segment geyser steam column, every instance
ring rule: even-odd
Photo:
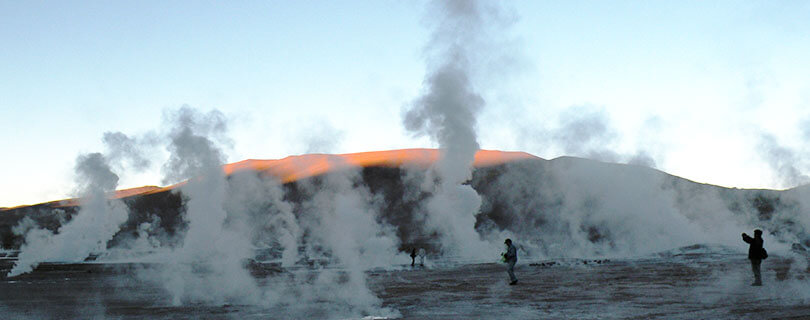
[[[107,243],[120,230],[120,225],[127,221],[128,213],[126,206],[119,200],[107,200],[107,194],[115,191],[119,178],[113,171],[107,159],[100,153],[93,153],[78,156],[75,169],[80,192],[80,210],[71,220],[60,227],[58,232],[54,233],[47,229],[37,228],[30,230],[25,236],[25,244],[22,245],[18,260],[7,276],[11,277],[30,272],[42,262],[81,262],[91,254],[105,252]]]
[[[228,301],[238,301],[242,303],[256,303],[260,300],[256,284],[242,262],[252,257],[253,253],[246,225],[235,216],[229,220],[224,204],[228,194],[228,183],[221,167],[224,162],[225,156],[214,141],[209,138],[217,138],[221,141],[226,139],[227,122],[223,114],[215,110],[204,115],[185,105],[167,118],[171,126],[169,151],[171,156],[165,167],[167,175],[165,182],[189,180],[180,188],[184,198],[185,218],[189,225],[181,244],[168,259],[159,277],[172,296],[174,305],[180,305],[184,302],[203,302],[224,303]]]
[[[405,128],[416,135],[427,135],[440,145],[440,158],[431,170],[434,177],[429,177],[424,187],[434,193],[427,205],[427,227],[440,233],[443,253],[466,258],[477,258],[487,253],[482,248],[490,246],[481,240],[475,229],[475,216],[481,206],[481,198],[471,186],[464,184],[471,176],[474,157],[479,148],[476,133],[476,118],[486,103],[474,89],[471,78],[473,51],[480,39],[483,22],[483,7],[478,1],[440,1],[433,4],[436,9],[430,12],[438,14],[438,19],[433,22],[436,26],[426,50],[428,68],[424,82],[424,93],[412,103],[403,120]]]

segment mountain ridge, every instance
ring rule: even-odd
[[[522,152],[508,153],[489,150],[479,157],[468,183],[481,198],[480,210],[475,215],[475,230],[482,235],[511,235],[531,244],[523,249],[548,255],[597,255],[609,253],[649,252],[701,242],[731,245],[739,242],[739,231],[760,228],[783,243],[810,245],[807,214],[810,204],[806,199],[810,188],[796,188],[783,191],[764,189],[739,189],[699,183],[648,167],[603,162],[575,157],[560,157],[548,160]],[[424,189],[422,182],[428,178],[430,161],[438,158],[438,149],[405,149],[418,151],[406,155],[412,162],[388,158],[360,157],[364,161],[332,155],[305,156],[315,161],[301,161],[301,166],[280,167],[305,171],[275,171],[267,169],[284,162],[249,159],[230,164],[228,183],[238,186],[230,196],[237,196],[258,184],[243,184],[243,178],[275,180],[272,184],[282,187],[278,200],[297,216],[319,214],[312,211],[312,201],[319,195],[328,199],[342,190],[329,182],[339,178],[372,208],[379,222],[393,227],[403,250],[412,245],[431,246],[436,236],[425,224],[425,207],[433,191]],[[150,187],[120,198],[128,208],[130,217],[108,246],[113,247],[137,234],[141,223],[149,223],[155,228],[150,235],[159,237],[161,244],[171,246],[185,227],[185,203],[182,183],[167,187]],[[7,209],[0,214],[0,239],[4,248],[18,248],[24,240],[18,232],[29,218],[38,226],[55,232],[78,212],[77,206],[58,206],[59,202]],[[276,204],[266,203],[262,207],[252,208],[251,214],[274,214]],[[305,172],[285,183],[280,172]],[[348,174],[332,174],[344,168],[356,168]],[[285,157],[287,165],[302,156]],[[373,152],[353,154],[362,156],[386,154]],[[402,150],[390,150],[394,156]]]
[[[242,170],[249,170],[260,171],[268,175],[277,177],[282,183],[286,183],[322,174],[334,170],[351,167],[383,166],[392,167],[411,165],[425,169],[439,159],[440,149],[416,148],[411,149],[401,149],[335,154],[316,153],[297,155],[293,155],[278,159],[247,159],[222,165],[223,170],[227,176]],[[515,151],[483,150],[476,152],[473,166],[477,168],[495,165],[519,159],[540,158],[525,152]],[[185,182],[181,182],[172,185],[162,186],[148,185],[117,190],[110,195],[111,200],[172,190]],[[0,207],[0,212],[15,209],[44,205],[51,205],[57,207],[78,206],[78,198],[68,198],[59,200],[53,200],[32,204],[25,204],[9,207]]]

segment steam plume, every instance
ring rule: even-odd
[[[134,138],[129,137],[125,134],[120,132],[105,132],[103,136],[103,141],[108,149],[108,158],[115,162],[125,159],[129,161],[133,168],[137,170],[142,170],[147,168],[151,163],[143,154],[140,148],[141,143]]]
[[[776,173],[785,186],[792,187],[804,184],[810,182],[810,177],[802,173],[798,166],[800,163],[799,158],[794,151],[779,144],[776,138],[769,134],[762,134],[760,138],[760,147],[763,151],[762,156]]]
[[[646,151],[642,149],[633,154],[624,154],[614,151],[617,147],[616,145],[619,135],[605,110],[587,105],[571,107],[559,115],[559,122],[558,127],[548,133],[551,142],[561,148],[565,155],[576,156],[607,162],[618,162],[655,168],[656,163],[653,157]]]
[[[21,248],[20,258],[7,276],[15,276],[32,271],[41,262],[55,261],[68,262],[81,262],[92,253],[97,253],[105,251],[107,243],[120,229],[120,225],[127,220],[128,212],[125,205],[118,200],[107,200],[107,193],[115,190],[119,178],[111,169],[105,157],[98,152],[79,156],[75,168],[80,197],[81,209],[74,218],[60,228],[55,234],[48,230],[36,228],[27,231],[25,243]]]
[[[173,304],[178,305],[187,300],[214,303],[223,303],[237,299],[255,299],[257,286],[242,263],[253,256],[252,247],[246,233],[238,228],[245,225],[236,222],[228,223],[224,206],[227,194],[227,184],[221,166],[226,158],[209,136],[223,137],[227,126],[224,116],[218,110],[203,114],[185,105],[175,113],[170,115],[168,120],[172,125],[169,144],[170,158],[164,168],[166,172],[166,181],[190,179],[181,189],[185,199],[186,217],[188,225],[181,247],[176,250],[164,273],[166,287],[173,296]],[[199,268],[205,271],[194,271]]]
[[[495,15],[496,11],[491,11],[478,1],[441,1],[433,4],[438,13],[432,38],[427,48],[428,58],[428,68],[423,95],[415,100],[403,119],[405,129],[417,135],[426,135],[439,144],[442,155],[432,170],[439,183],[429,187],[435,193],[427,205],[427,223],[442,235],[443,246],[454,253],[466,257],[475,257],[481,254],[480,248],[483,244],[474,227],[481,200],[479,195],[468,185],[463,184],[471,178],[471,168],[475,153],[479,148],[476,131],[477,117],[486,104],[472,83],[473,64],[482,63],[474,51],[486,40],[484,28],[487,24],[487,18]]]
[[[614,152],[604,147],[615,140],[616,134],[604,112],[600,110],[596,111],[583,106],[570,108],[560,116],[560,127],[553,134],[553,140],[559,144],[567,155],[579,155],[597,160],[611,162],[616,162],[618,157]]]

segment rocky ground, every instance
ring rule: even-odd
[[[396,310],[406,319],[459,319],[482,318],[518,319],[651,319],[727,319],[810,318],[810,277],[802,253],[775,254],[763,263],[764,286],[752,288],[750,266],[742,253],[696,246],[633,259],[603,260],[559,259],[552,260],[520,261],[516,271],[520,281],[516,286],[508,286],[504,265],[494,263],[438,265],[430,262],[429,267],[405,267],[395,270],[369,272],[368,283],[385,307]],[[330,313],[330,308],[324,305],[260,307],[256,306],[195,304],[176,307],[171,305],[168,293],[157,285],[133,279],[134,270],[148,268],[148,265],[125,263],[89,263],[85,264],[43,264],[33,273],[13,278],[0,277],[0,312],[4,318],[37,319],[186,319],[345,318],[341,314]],[[272,286],[280,277],[265,277],[282,271],[270,264],[257,264],[253,266],[255,276],[266,279],[261,285]],[[14,259],[0,260],[0,275],[8,272]]]

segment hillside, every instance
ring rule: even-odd
[[[535,255],[578,256],[632,254],[661,250],[698,243],[736,244],[740,233],[759,226],[784,244],[802,243],[809,246],[807,188],[798,188],[785,191],[733,189],[697,183],[646,167],[606,163],[571,157],[544,160],[525,153],[482,151],[477,155],[471,185],[481,196],[480,212],[475,217],[475,228],[482,238],[519,237],[526,251]],[[236,199],[249,192],[250,185],[242,182],[255,178],[281,187],[283,201],[297,217],[315,214],[310,203],[322,193],[339,193],[347,190],[359,196],[378,221],[393,228],[401,250],[417,246],[440,250],[435,244],[436,232],[425,227],[425,201],[432,192],[421,187],[423,181],[429,177],[428,167],[438,156],[438,150],[412,149],[342,155],[307,155],[275,160],[247,160],[224,166],[231,187],[229,197]],[[185,228],[183,186],[177,185],[164,188],[150,187],[117,193],[129,210],[129,219],[108,246],[125,246],[140,234],[139,226],[148,222],[151,228],[143,230],[163,246],[174,246]],[[17,249],[22,243],[21,223],[55,230],[78,212],[74,201],[60,201],[7,209],[0,213],[0,233],[3,249]],[[248,209],[251,216],[274,215],[279,209],[279,203],[263,202]],[[351,183],[336,189],[334,179],[346,180]],[[231,215],[239,210],[225,208]]]

